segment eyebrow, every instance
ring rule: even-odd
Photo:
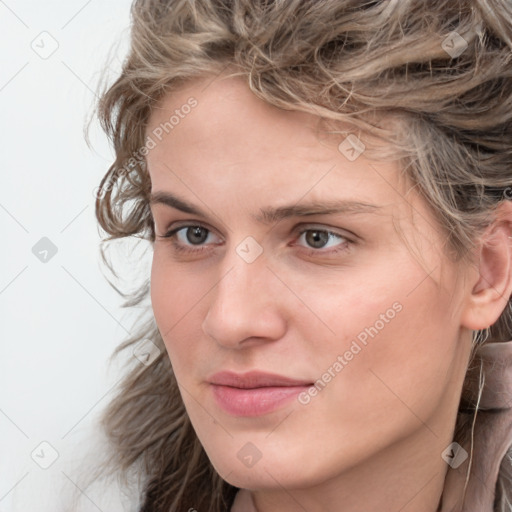
[[[341,213],[348,214],[368,214],[377,213],[382,207],[377,205],[364,202],[345,199],[340,199],[336,200],[327,200],[319,202],[313,202],[275,207],[268,207],[260,209],[259,214],[252,216],[255,220],[261,223],[268,224],[280,221],[286,218],[319,215],[324,215]],[[179,210],[183,212],[205,217],[207,217],[206,213],[196,206],[168,192],[159,191],[150,194],[150,205],[157,204],[162,204]]]

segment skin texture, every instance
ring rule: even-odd
[[[443,251],[446,238],[423,199],[405,185],[397,163],[368,160],[364,153],[352,162],[338,148],[338,141],[320,140],[315,131],[317,118],[309,114],[279,110],[259,100],[239,78],[196,79],[167,97],[154,110],[147,129],[148,136],[193,96],[198,104],[158,141],[147,157],[153,192],[170,192],[205,212],[205,216],[186,213],[162,204],[151,204],[156,234],[151,280],[151,298],[155,317],[166,346],[191,422],[214,467],[230,484],[251,490],[257,509],[262,512],[394,510],[404,512],[436,512],[448,467],[441,455],[452,439],[458,403],[471,347],[471,329],[485,327],[496,320],[506,303],[495,294],[510,292],[510,253],[483,252],[487,280],[483,283],[477,267],[452,263]],[[207,377],[222,369],[241,373],[255,369],[315,383],[331,367],[331,379],[306,405],[294,399],[273,413],[247,418],[229,415],[215,403]],[[379,206],[373,213],[316,214],[263,223],[254,218],[262,208],[332,200],[351,199]],[[365,329],[375,325],[380,318],[384,325],[338,373],[332,367]],[[162,237],[169,229],[189,224],[203,226],[211,232],[200,246],[188,242],[185,229],[174,239]],[[331,237],[326,248],[315,248],[300,230],[331,230],[346,238]],[[250,235],[264,251],[250,264],[235,249]],[[243,464],[236,454],[249,442],[249,451],[262,456],[251,468]],[[493,236],[500,241],[510,234],[510,208],[507,219]],[[399,311],[389,320],[393,303]],[[193,252],[179,252],[173,243]]]

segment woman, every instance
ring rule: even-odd
[[[140,475],[140,511],[327,511],[504,512],[511,509],[512,355],[512,145],[512,4],[507,0],[442,2],[381,1],[136,0],[133,5],[131,48],[118,80],[101,95],[99,117],[116,150],[116,159],[102,181],[95,212],[109,239],[134,235],[148,240],[154,254],[150,282],[126,304],[132,306],[150,296],[152,310],[146,323],[118,349],[130,348],[136,357],[103,420],[112,445],[111,467]]]

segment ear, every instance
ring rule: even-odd
[[[505,308],[512,294],[512,200],[503,200],[496,210],[493,222],[487,227],[480,240],[477,255],[478,255],[475,272],[471,273],[473,279],[470,284],[472,288],[462,315],[462,325],[472,330],[481,330],[489,327],[496,322]]]

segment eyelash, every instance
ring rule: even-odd
[[[302,251],[312,256],[325,255],[332,255],[344,252],[348,250],[350,245],[356,243],[343,235],[328,229],[309,227],[298,232],[298,239],[304,234],[311,231],[323,232],[333,236],[338,237],[344,240],[344,243],[342,243],[334,249],[331,249],[327,251],[321,249],[309,248],[300,245]],[[209,235],[213,231],[199,224],[187,224],[172,229],[163,235],[160,235],[159,238],[166,239],[170,239],[174,249],[178,252],[184,254],[198,254],[211,249],[204,245],[198,245],[196,249],[190,249],[176,242],[176,236],[179,231],[189,229],[187,228],[199,227],[205,229]]]

